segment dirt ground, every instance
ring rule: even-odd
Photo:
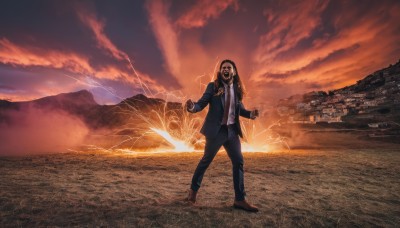
[[[230,161],[225,152],[221,150],[206,173],[198,197],[198,203],[193,206],[184,201],[192,174],[203,153],[176,153],[132,155],[121,153],[112,153],[95,151],[13,157],[0,157],[0,227],[58,226],[159,227],[322,227],[369,227],[373,226],[392,227],[400,227],[400,149],[392,148],[323,149],[282,151],[266,153],[244,153],[245,161],[245,182],[248,200],[260,208],[260,213],[249,213],[232,208],[234,196]]]

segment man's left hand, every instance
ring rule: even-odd
[[[252,111],[251,112],[251,119],[254,119],[259,116],[259,111],[260,110],[256,109]]]

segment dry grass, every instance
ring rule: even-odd
[[[384,149],[355,149],[295,150],[288,152],[260,153],[245,153],[245,180],[249,200],[261,208],[259,213],[251,214],[233,209],[233,188],[230,162],[224,151],[220,152],[208,170],[203,181],[203,185],[199,192],[198,204],[193,206],[183,201],[189,186],[191,176],[202,153],[165,154],[148,156],[136,156],[95,152],[29,156],[21,157],[0,157],[0,227],[17,226],[73,226],[152,227],[218,227],[222,226],[237,227],[308,227],[313,226],[346,227],[350,226],[367,227],[373,226],[396,227],[400,226],[400,151],[394,147]]]

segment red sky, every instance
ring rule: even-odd
[[[295,94],[316,90],[331,90],[352,84],[373,72],[400,60],[400,4],[399,0],[359,1],[354,0],[316,1],[237,1],[233,0],[173,1],[133,1],[123,0],[114,2],[106,1],[1,1],[0,7],[0,99],[28,100],[60,93],[87,89],[93,92],[98,103],[114,103],[138,93],[143,93],[142,86],[144,82],[157,97],[175,99],[173,95],[195,99],[201,95],[204,83],[210,81],[217,63],[226,58],[234,60],[248,91],[247,104],[255,106]],[[129,58],[139,77],[134,72],[129,63]]]

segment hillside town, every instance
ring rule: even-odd
[[[327,92],[321,91],[315,91],[301,95],[297,95],[284,99],[280,100],[276,110],[279,116],[289,123],[315,124],[321,122],[331,123],[350,122],[355,119],[368,123],[370,127],[376,127],[398,114],[400,105],[400,59],[397,63],[386,68],[377,71],[358,81],[356,84],[339,89]]]

